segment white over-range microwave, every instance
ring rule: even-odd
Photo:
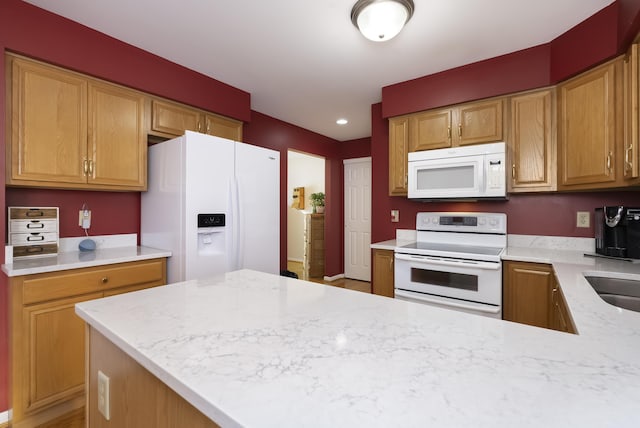
[[[466,199],[491,198],[506,198],[505,142],[494,143],[460,147],[413,152],[408,154],[408,197],[413,199],[432,200],[461,198]]]

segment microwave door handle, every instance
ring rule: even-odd
[[[498,270],[501,266],[499,262],[497,263],[477,261],[461,261],[424,256],[412,255],[397,253],[394,257],[399,260],[422,263],[426,263],[434,265],[456,267],[463,267],[476,268],[488,270]]]

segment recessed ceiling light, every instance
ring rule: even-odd
[[[336,123],[339,125],[346,125],[348,122],[348,120],[343,118],[339,118],[341,119],[336,120]]]

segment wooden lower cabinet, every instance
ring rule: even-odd
[[[373,271],[372,278],[372,293],[375,294],[394,298],[394,251],[390,250],[372,249],[372,267]]]
[[[87,326],[88,348],[88,365],[87,369],[88,383],[87,393],[88,421],[87,427],[95,428],[149,427],[158,428],[186,427],[193,428],[215,428],[220,427],[203,414],[93,328]],[[98,411],[97,386],[98,369],[109,378],[110,400],[109,411],[109,421]]]
[[[84,418],[85,364],[85,324],[75,313],[75,303],[140,289],[166,284],[166,258],[151,260],[15,277],[9,278],[10,316],[10,352],[11,378],[10,382],[12,415],[11,423],[13,427],[56,426],[80,426]]]
[[[503,265],[503,319],[528,325],[576,333],[559,285],[556,279],[551,265],[535,263],[505,261]]]
[[[324,214],[308,214],[305,216],[304,237],[304,259],[303,266],[305,279],[312,278],[324,277],[325,271],[325,256],[324,229],[325,219]]]

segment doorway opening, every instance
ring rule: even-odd
[[[287,199],[288,203],[287,216],[287,269],[297,274],[299,278],[309,280],[313,279],[322,280],[325,274],[324,263],[325,258],[324,249],[324,214],[320,213],[321,209],[316,208],[315,213],[312,203],[312,195],[318,196],[325,193],[325,158],[305,153],[289,150],[287,162]]]

